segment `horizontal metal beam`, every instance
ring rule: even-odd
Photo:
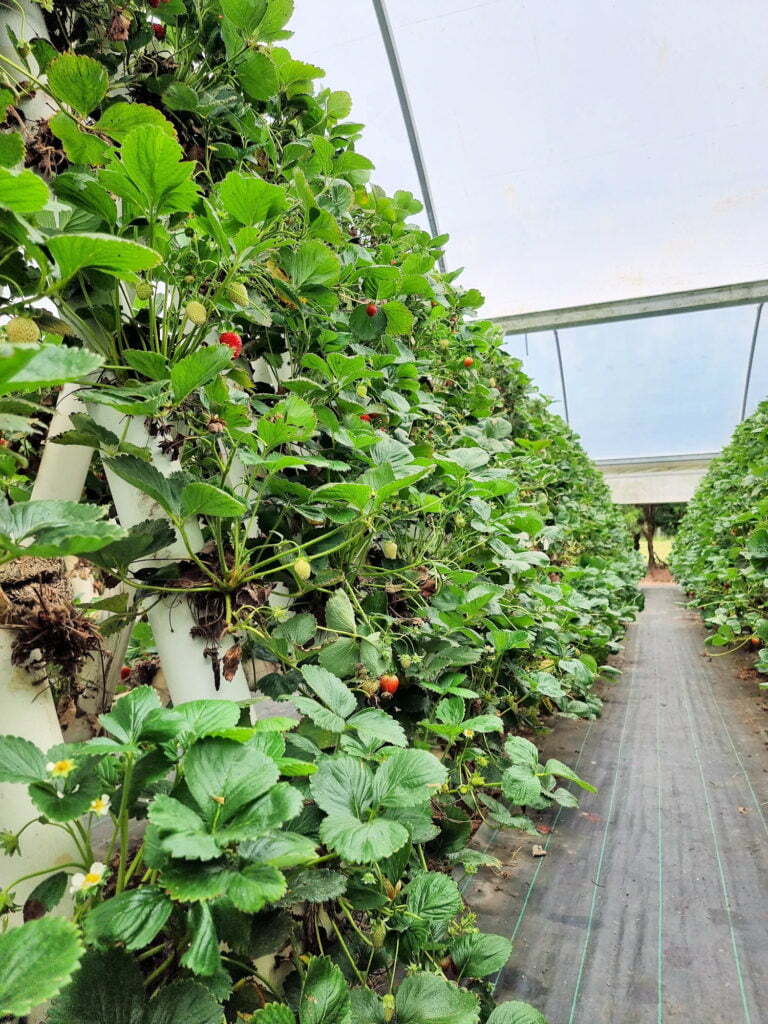
[[[751,304],[768,301],[768,279],[751,282],[637,298],[624,299],[545,311],[513,314],[492,318],[494,322],[503,328],[506,334],[521,334],[679,313],[691,312]]]
[[[611,492],[613,502],[617,504],[632,505],[677,503],[690,501],[707,472],[707,466],[703,464],[697,467],[677,468],[663,468],[658,466],[653,469],[618,472],[602,468],[603,477]]]
[[[647,466],[650,470],[657,465],[664,466],[668,464],[679,464],[683,466],[687,464],[695,465],[708,463],[720,453],[715,452],[711,453],[703,453],[672,455],[659,455],[639,457],[632,457],[597,459],[591,460],[603,471],[610,468],[616,468],[619,472],[622,467],[631,467],[639,469]]]
[[[678,454],[596,460],[597,465],[610,489],[615,504],[661,504],[673,502],[686,502],[690,500],[707,471],[710,463],[717,453]]]

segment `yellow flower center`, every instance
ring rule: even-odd
[[[70,759],[64,759],[54,763],[50,773],[56,776],[66,776],[74,770],[75,766],[75,762]]]
[[[98,884],[101,880],[101,875],[93,872],[89,872],[84,879],[84,885],[93,885]]]

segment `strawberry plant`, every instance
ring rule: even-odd
[[[763,402],[752,415],[736,428],[732,441],[714,460],[687,509],[674,542],[671,564],[675,576],[689,593],[695,606],[700,608],[706,624],[712,631],[706,641],[711,646],[736,649],[748,646],[758,651],[756,667],[759,672],[768,673],[768,591],[765,586],[768,570],[768,501],[765,496],[768,473],[768,403]]]
[[[519,1003],[494,1008],[487,981],[511,955],[506,937],[480,934],[449,871],[499,866],[469,844],[480,821],[529,830],[526,809],[576,802],[566,783],[589,787],[563,763],[541,760],[529,736],[559,716],[594,718],[601,706],[591,688],[638,607],[637,565],[626,524],[575,437],[504,351],[498,329],[476,316],[483,296],[438,267],[446,245],[411,222],[421,205],[407,191],[388,196],[373,184],[348,95],[321,87],[322,70],[293,57],[285,45],[292,5],[281,0],[174,0],[122,8],[94,0],[85,18],[81,4],[62,2],[36,22],[49,38],[11,35],[0,59],[0,290],[0,397],[1,563],[83,556],[92,594],[75,607],[70,591],[57,593],[58,616],[81,615],[40,658],[60,708],[95,699],[90,740],[36,744],[30,697],[17,735],[0,739],[0,781],[16,794],[0,876],[6,926],[16,906],[45,915],[72,893],[71,923],[45,918],[6,931],[9,967],[0,968],[0,1012],[19,1013],[54,995],[50,1021],[110,1023],[127,999],[136,1020],[324,1024],[369,1021],[541,1024],[541,1015]],[[102,678],[86,687],[95,646],[114,642],[119,698]],[[66,841],[67,855],[25,872],[38,830]],[[19,642],[50,608],[17,599],[10,622]],[[60,954],[49,973],[27,951],[58,939]],[[87,650],[71,652],[73,635],[88,637]]]

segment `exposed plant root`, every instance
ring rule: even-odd
[[[25,131],[26,139],[26,145],[25,166],[37,170],[45,180],[49,180],[66,170],[69,165],[64,151],[60,148],[47,120],[42,119],[27,124]]]
[[[16,634],[12,649],[12,663],[46,674],[51,672],[65,684],[64,691],[59,697],[62,712],[66,715],[68,708],[67,698],[72,699],[79,693],[77,680],[86,660],[103,651],[101,638],[96,628],[72,603],[72,592],[63,559],[20,558],[0,569],[0,615],[4,626],[14,629]]]

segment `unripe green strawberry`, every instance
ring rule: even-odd
[[[148,282],[142,281],[136,287],[136,298],[143,301],[148,300],[152,297],[153,293],[152,285]]]
[[[19,316],[11,319],[6,325],[7,340],[13,344],[31,344],[37,342],[40,338],[40,331],[35,321],[28,317],[23,316]]]
[[[378,922],[371,932],[371,938],[372,944],[375,949],[381,948],[384,944],[386,938],[387,930],[383,922]]]
[[[250,298],[247,290],[241,282],[231,282],[226,287],[225,292],[228,299],[235,304],[241,307],[246,307],[250,305]]]
[[[450,339],[444,338],[437,342],[441,348],[446,349],[450,347],[451,343]]]
[[[369,698],[373,697],[379,690],[379,682],[377,679],[367,678],[360,682],[360,688]]]
[[[382,544],[382,550],[385,558],[392,560],[398,557],[398,546],[396,542],[392,540],[385,540]]]
[[[391,994],[387,994],[382,997],[383,1011],[383,1016],[385,1021],[388,1022],[392,1021],[395,1011],[395,997]]]
[[[368,393],[368,387],[364,384],[358,384],[356,387],[356,394],[360,397],[366,397]]]
[[[294,572],[298,579],[305,581],[309,579],[312,573],[312,567],[310,562],[304,558],[300,558],[295,560],[292,567]]]
[[[195,300],[190,300],[185,307],[185,315],[195,325],[200,326],[206,323],[208,316],[207,311],[203,304]]]

